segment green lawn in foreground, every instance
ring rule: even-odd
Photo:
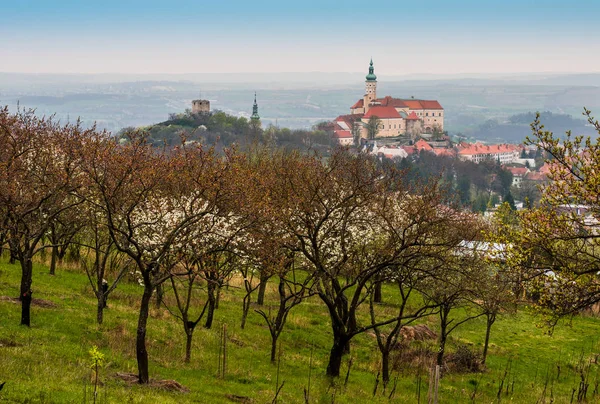
[[[95,344],[106,356],[106,366],[100,373],[102,385],[98,402],[139,403],[231,402],[226,395],[247,396],[255,403],[272,402],[278,367],[269,363],[270,341],[268,331],[260,317],[251,311],[246,329],[240,330],[241,290],[232,287],[225,291],[212,330],[196,329],[191,364],[183,364],[184,338],[182,328],[165,309],[153,310],[149,319],[148,340],[151,379],[173,379],[190,389],[190,393],[176,393],[154,388],[127,385],[113,375],[118,372],[136,372],[134,342],[138,303],[142,290],[136,283],[122,283],[110,298],[104,324],[100,328],[95,322],[95,302],[84,274],[73,270],[59,268],[56,276],[49,276],[46,266],[34,267],[34,297],[56,303],[54,308],[32,307],[32,328],[20,327],[20,305],[0,299],[0,381],[8,382],[0,395],[0,402],[62,403],[91,401],[91,378],[89,350]],[[587,402],[597,402],[598,367],[597,362],[600,320],[589,317],[574,317],[571,328],[562,323],[551,337],[535,325],[540,321],[523,307],[517,315],[499,319],[492,332],[488,369],[484,373],[448,374],[441,379],[440,403],[467,403],[476,387],[475,403],[497,402],[496,396],[504,373],[509,371],[505,379],[502,400],[520,403],[570,403],[573,389],[579,386],[578,362],[589,366]],[[293,309],[281,338],[282,350],[279,380],[286,382],[279,397],[279,403],[303,403],[303,390],[308,384],[310,356],[313,351],[310,402],[331,403],[334,394],[336,403],[417,403],[417,382],[421,379],[421,402],[426,402],[428,377],[413,370],[392,373],[392,380],[398,377],[395,397],[391,400],[381,394],[372,395],[379,362],[379,355],[372,336],[362,335],[353,339],[352,352],[353,363],[347,387],[343,387],[343,378],[333,388],[324,376],[331,340],[330,326],[323,306],[316,297]],[[452,335],[449,348],[450,353],[461,343],[481,351],[485,325],[482,318],[466,324]],[[0,296],[17,297],[20,267],[2,262],[0,266]],[[229,335],[227,373],[224,380],[216,378],[220,325],[226,323]],[[436,329],[435,317],[426,321],[432,329]],[[271,289],[266,299],[273,302],[275,290]],[[345,376],[347,365],[346,359],[341,371]],[[392,291],[384,289],[384,296],[391,296]]]

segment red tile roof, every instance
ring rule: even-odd
[[[425,109],[443,109],[443,108],[439,103],[437,100],[419,100],[424,110]]]
[[[359,99],[351,108],[351,109],[362,108],[364,107],[364,101],[363,99]]]
[[[352,122],[359,121],[363,116],[363,114],[348,114],[346,115],[341,115],[334,119],[336,121]]]
[[[543,173],[539,172],[529,172],[524,178],[531,181],[543,181],[547,180],[547,175]]]
[[[407,105],[405,104],[403,100],[391,97],[392,96],[386,96],[386,97],[374,100],[374,102],[380,103],[383,106],[391,106],[395,108],[407,108]]]
[[[505,169],[509,171],[515,176],[524,176],[530,170],[526,167],[504,167]]]
[[[550,164],[546,163],[544,163],[539,169],[538,171],[541,173],[546,175],[550,173]]]
[[[458,154],[463,155],[486,154],[492,154],[518,151],[519,149],[518,145],[507,144],[485,145],[479,143],[471,144],[465,143],[461,143],[458,147]]]
[[[416,142],[414,146],[416,150],[423,150],[432,151],[433,149],[429,144],[422,139],[420,139],[420,140]]]
[[[415,146],[401,146],[402,149],[407,152],[408,155],[414,154],[416,151],[414,147]]]
[[[404,119],[408,120],[420,120],[420,119],[413,110],[407,117],[407,118]]]
[[[392,106],[396,108],[409,108],[414,110],[433,109],[443,109],[440,103],[436,100],[430,100],[408,99],[402,99],[394,98],[390,96],[387,96],[383,98],[376,99],[372,102],[378,103],[383,106]],[[362,107],[363,103],[359,106]]]
[[[409,108],[412,110],[436,109],[443,110],[443,108],[438,101],[434,100],[429,100],[407,99],[393,99],[397,102],[401,102],[404,106]]]
[[[437,156],[448,156],[453,157],[455,156],[455,152],[453,150],[444,148],[434,148],[433,151]]]
[[[364,116],[364,118],[369,118],[375,116],[381,119],[389,119],[402,118],[398,112],[394,107],[390,106],[374,106],[369,108],[368,112]]]

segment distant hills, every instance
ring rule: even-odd
[[[535,114],[532,112],[510,116],[506,121],[500,122],[496,120],[488,120],[473,130],[465,133],[469,137],[496,142],[519,143],[532,133],[530,125],[535,118]],[[544,125],[546,130],[553,132],[560,137],[564,137],[567,131],[571,131],[573,135],[597,136],[597,133],[582,119],[575,119],[571,115],[557,114],[546,111],[540,114],[540,120]]]
[[[133,75],[112,74],[92,75],[64,75],[0,73],[0,105],[8,105],[12,110],[18,106],[36,109],[39,114],[54,114],[63,121],[80,118],[85,126],[96,122],[98,126],[116,132],[125,127],[144,126],[164,121],[171,113],[180,113],[191,106],[191,99],[202,98],[210,99],[212,110],[221,110],[236,117],[250,117],[254,93],[257,90],[261,118],[264,126],[271,124],[281,127],[306,128],[348,112],[350,107],[364,93],[364,73],[313,73],[235,74]],[[445,127],[452,133],[461,133],[484,140],[521,141],[523,134],[529,134],[528,124],[510,122],[511,117],[537,111],[547,111],[557,115],[571,115],[574,120],[572,129],[578,133],[587,129],[579,119],[584,106],[590,109],[600,118],[600,73],[580,74],[526,74],[488,75],[484,74],[387,76],[378,71],[378,94],[439,100],[446,112]],[[568,128],[557,124],[555,132],[561,133]]]

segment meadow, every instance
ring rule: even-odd
[[[365,332],[352,340],[351,353],[345,357],[340,378],[332,380],[324,376],[331,342],[331,328],[325,306],[314,296],[293,309],[281,337],[277,363],[270,364],[270,336],[263,319],[251,309],[245,329],[240,328],[242,291],[234,281],[223,291],[212,329],[198,328],[195,333],[191,362],[184,364],[185,336],[182,325],[163,307],[153,307],[148,325],[148,345],[151,380],[174,380],[185,387],[185,393],[156,385],[142,386],[125,381],[119,374],[136,373],[135,334],[139,300],[143,287],[126,278],[110,296],[102,325],[98,326],[95,320],[96,301],[84,273],[76,268],[60,267],[55,276],[49,276],[47,267],[40,262],[34,266],[34,298],[43,300],[32,307],[32,328],[19,325],[20,305],[12,300],[19,292],[20,266],[0,262],[0,382],[7,382],[0,394],[0,402],[31,403],[70,403],[93,402],[94,381],[89,350],[96,346],[106,359],[99,371],[98,403],[182,403],[273,402],[277,388],[283,385],[277,398],[278,403],[302,403],[307,395],[310,403],[427,403],[429,371],[415,362],[403,363],[406,353],[395,352],[396,360],[390,383],[384,391],[377,379],[380,357],[373,335]],[[560,323],[551,336],[531,309],[524,305],[514,314],[501,316],[492,329],[490,352],[484,370],[476,372],[447,371],[440,380],[439,403],[486,403],[507,401],[518,403],[578,403],[578,396],[585,402],[598,402],[598,333],[600,321],[592,316],[582,315]],[[480,318],[466,323],[450,336],[448,358],[462,349],[480,353],[484,342],[485,320]],[[227,357],[224,377],[218,376],[223,324],[227,330],[226,347]],[[425,356],[436,351],[436,342],[432,341],[413,342],[409,347]],[[277,303],[275,284],[268,284],[266,305]],[[436,332],[437,317],[431,316],[422,322]],[[393,298],[393,290],[383,287],[384,302]],[[164,300],[168,304],[173,295],[167,293]]]

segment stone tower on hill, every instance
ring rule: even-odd
[[[197,114],[205,113],[209,113],[210,111],[210,101],[208,100],[204,100],[198,99],[192,101],[192,113]]]

